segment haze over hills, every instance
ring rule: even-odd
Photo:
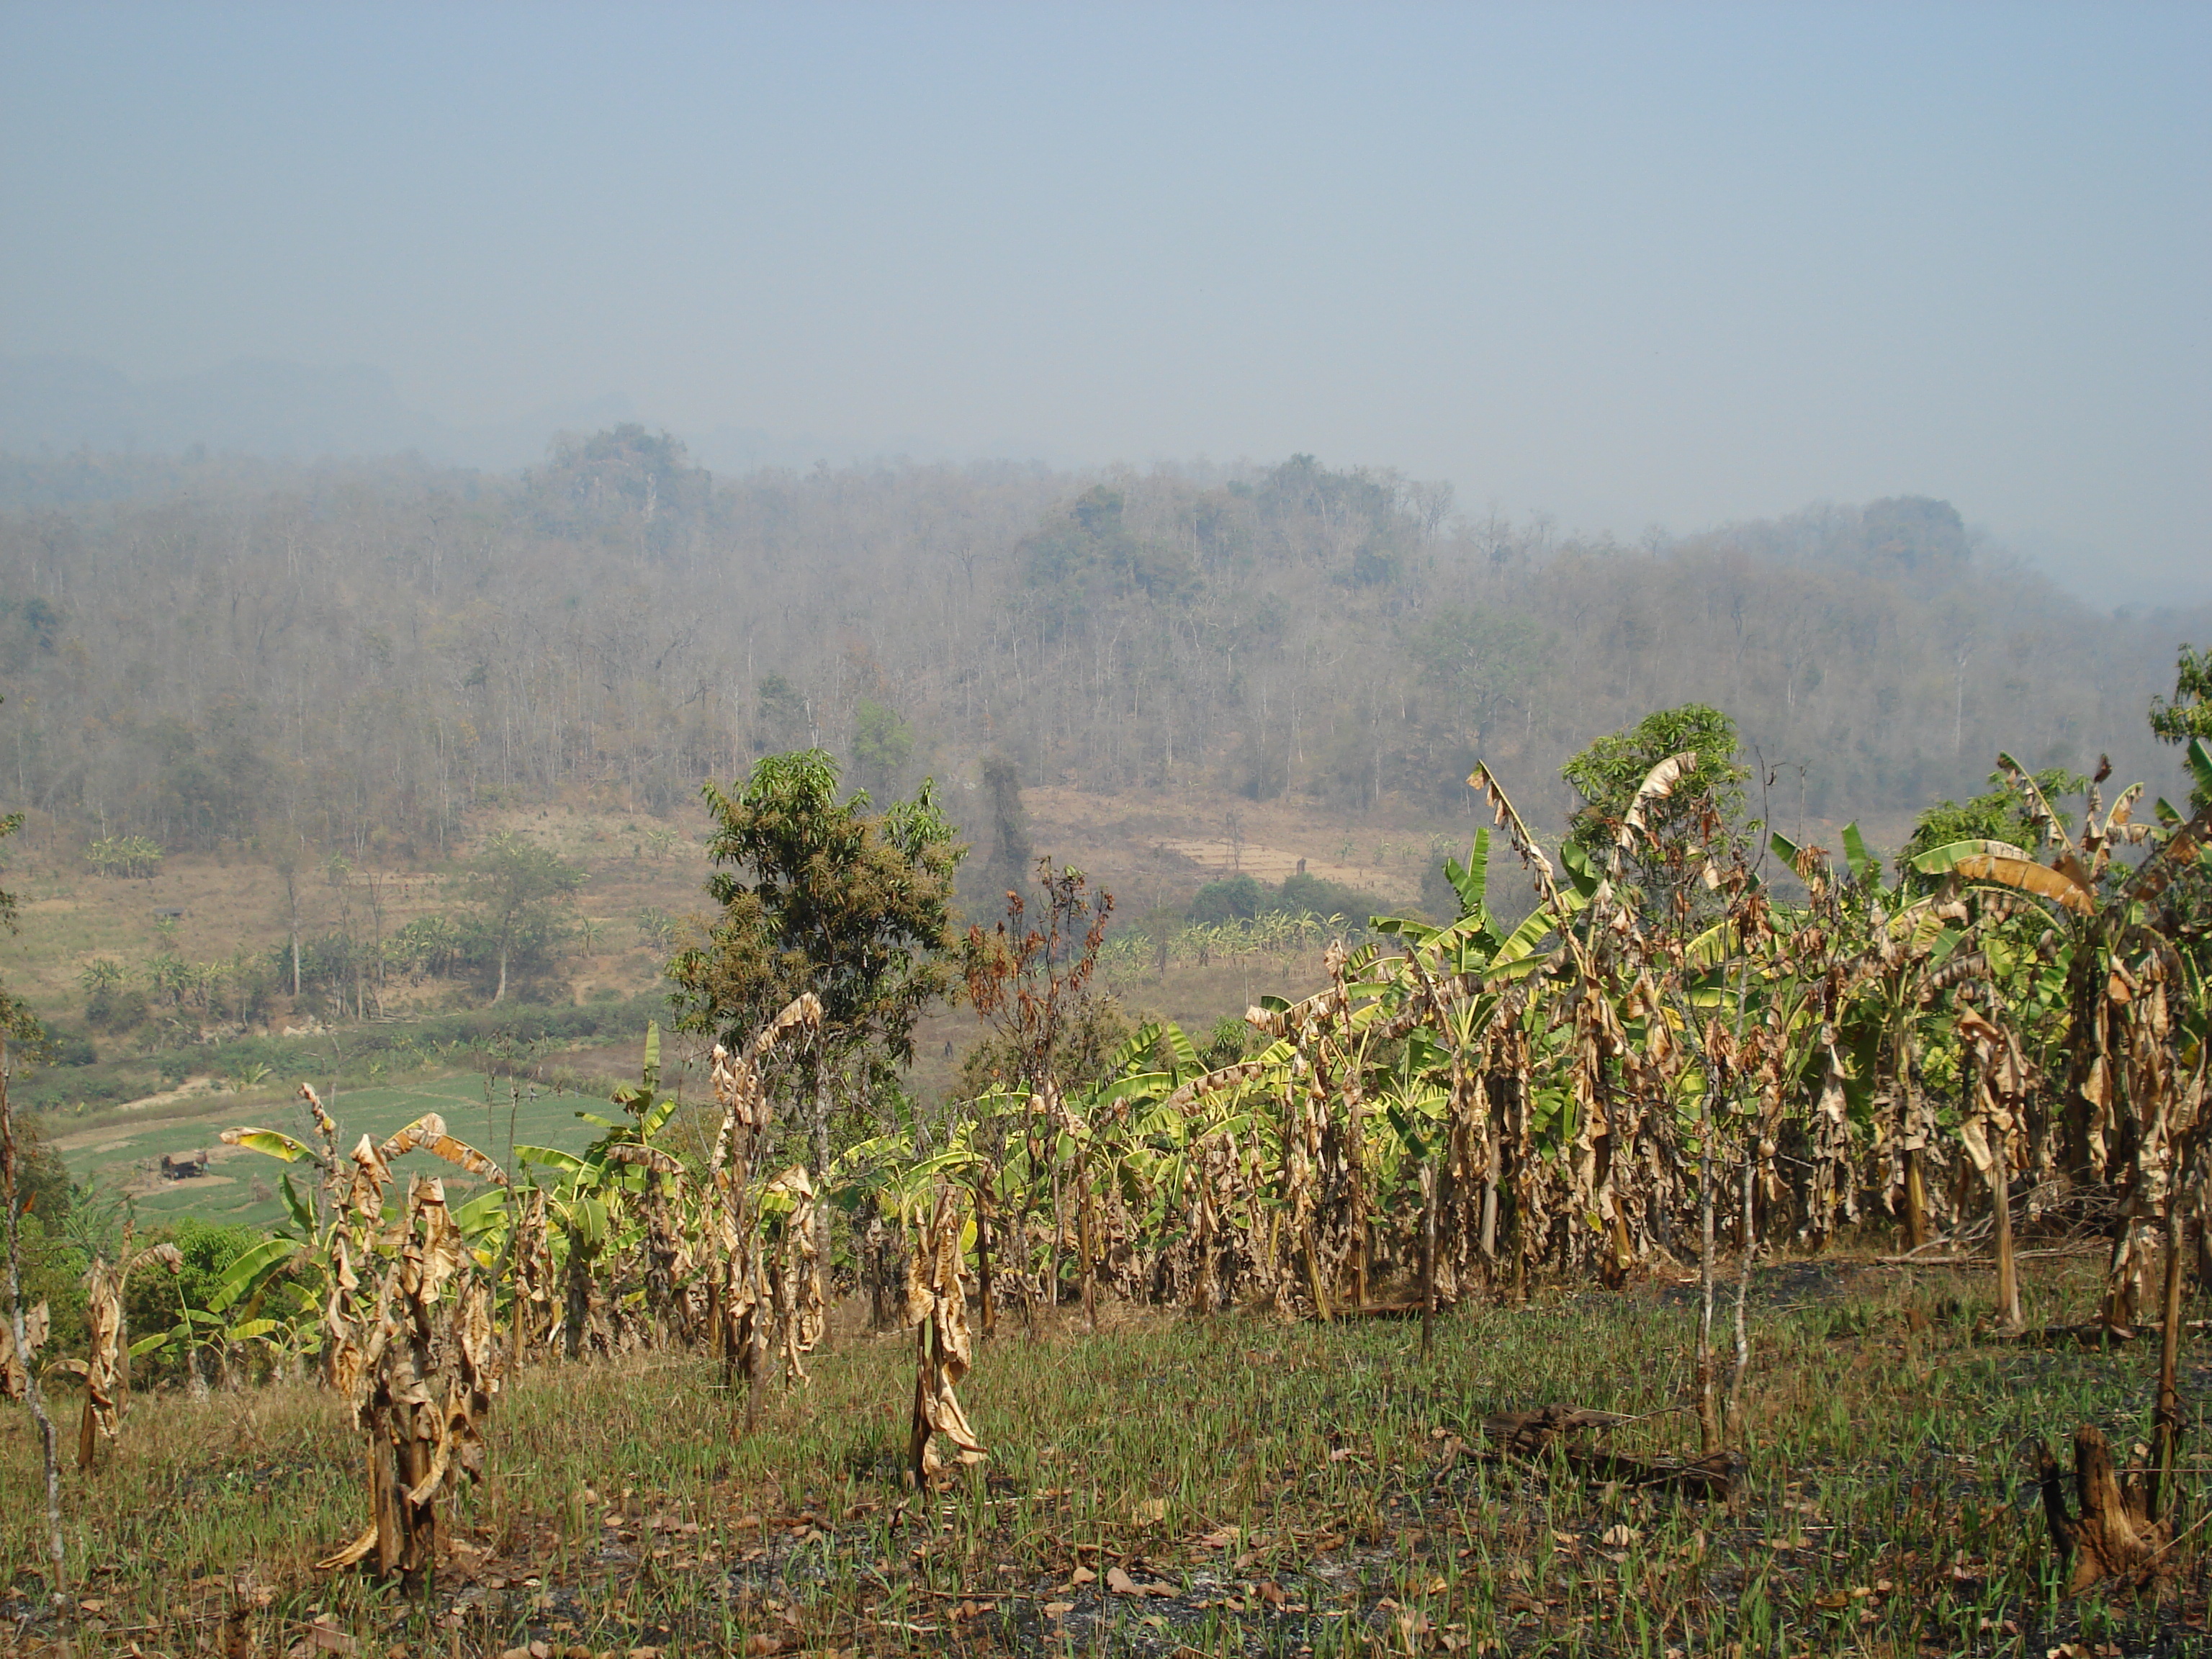
[[[0,357],[0,450],[33,455],[65,453],[82,448],[159,456],[202,449],[289,461],[416,453],[441,463],[500,469],[521,467],[542,454],[548,431],[604,424],[629,416],[628,400],[612,394],[495,427],[458,428],[407,404],[385,372],[367,367],[319,368],[268,358],[242,358],[192,374],[137,381],[104,363],[83,356]]]
[[[360,461],[409,455],[442,466],[514,473],[544,460],[550,434],[578,434],[635,419],[629,398],[612,392],[488,426],[458,426],[408,404],[384,371],[366,367],[321,368],[267,358],[241,359],[191,374],[136,381],[108,365],[84,356],[0,356],[0,501],[33,504],[19,492],[29,486],[68,500],[72,489],[111,493],[167,486],[170,459],[203,451],[241,462]],[[898,463],[952,464],[1045,459],[1064,471],[1081,466],[1037,446],[1005,445],[989,454],[907,433],[872,438],[783,431],[723,423],[685,439],[687,455],[697,465],[722,475],[895,459]],[[2121,582],[2106,552],[2081,538],[2029,530],[2008,538],[2010,552],[2063,588],[2102,608],[2201,605],[2212,600],[2212,569]],[[36,486],[9,459],[55,459],[86,452],[132,458],[136,465],[86,469],[41,468]]]
[[[590,430],[634,418],[629,398],[614,392],[485,426],[457,425],[409,404],[384,371],[367,367],[314,367],[270,358],[240,358],[195,374],[138,381],[91,357],[0,356],[0,454],[51,457],[85,450],[160,458],[199,450],[263,459],[307,461],[416,455],[437,464],[499,471],[516,471],[543,459],[550,434]],[[973,459],[911,434],[868,440],[722,424],[699,434],[689,447],[702,465],[726,473],[891,455],[927,461]]]
[[[1554,825],[1570,805],[1558,769],[1577,749],[1657,708],[1703,700],[1728,711],[1770,778],[1771,816],[1787,827],[1855,817],[1893,836],[1932,799],[1978,790],[1999,749],[2034,765],[2091,769],[2100,754],[2170,793],[2178,764],[2143,724],[2183,641],[2212,637],[2203,608],[2117,616],[2083,605],[1968,530],[1948,502],[1911,496],[1803,512],[1632,548],[1455,507],[1449,487],[1297,455],[1273,465],[1059,471],[1036,464],[887,465],[711,475],[667,435],[629,425],[568,440],[519,476],[404,463],[313,464],[70,454],[0,464],[0,763],[46,836],[142,832],[173,848],[307,844],[423,860],[446,856],[477,809],[569,801],[665,813],[769,750],[822,744],[878,797],[933,775],[965,796],[987,755],[1010,757],[1029,784],[1191,803],[1211,835],[1234,802],[1302,802],[1340,821],[1467,833],[1471,765],[1487,759]]]
[[[569,5],[32,2],[0,8],[0,1120],[7,1169],[0,1481],[0,1659],[32,1643],[235,1652],[760,1653],[1185,1651],[2186,1650],[2212,1607],[2201,1382],[2181,1297],[2212,1287],[2203,1084],[2212,1006],[2212,5],[1584,0]],[[2042,1520],[1997,1446],[2075,1426],[2075,1503],[2049,1449]],[[2098,1460],[2147,1436],[2120,1502]]]

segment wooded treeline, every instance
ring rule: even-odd
[[[2161,785],[2175,766],[2142,726],[2180,641],[2212,631],[2207,615],[2103,616],[1970,536],[1948,504],[1916,498],[1834,507],[1637,548],[1562,538],[1547,523],[1455,513],[1449,489],[1295,457],[1277,466],[1070,474],[1019,465],[860,467],[713,478],[667,437],[630,427],[555,445],[544,465],[515,479],[394,463],[315,466],[88,456],[0,462],[0,775],[14,800],[75,831],[198,848],[281,828],[325,848],[441,856],[471,807],[580,798],[659,812],[768,751],[820,743],[872,791],[903,788],[925,770],[966,782],[988,752],[1012,757],[1024,779],[1103,789],[1224,784],[1256,798],[1307,792],[1354,811],[1390,797],[1436,813],[1472,805],[1463,782],[1478,756],[1546,779],[1586,742],[1659,706],[1702,700],[1729,710],[1776,779],[1772,820],[1905,814],[1980,787],[1990,752],[2081,768],[2117,735],[2141,746],[2114,762]],[[953,790],[952,809],[980,819],[989,793]],[[1556,823],[1571,804],[1562,785],[1537,812]]]

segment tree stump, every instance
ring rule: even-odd
[[[2039,1443],[2039,1477],[2048,1524],[2059,1560],[2069,1568],[2067,1591],[2070,1595],[2110,1578],[2128,1588],[2141,1588],[2159,1575],[2162,1553],[2170,1540],[2170,1523],[2155,1517],[2155,1472],[2133,1460],[2124,1473],[2116,1470],[2106,1437],[2094,1426],[2084,1425],[2075,1434],[2074,1479],[2078,1512],[2069,1514],[2063,1490],[2063,1472],[2046,1443]]]

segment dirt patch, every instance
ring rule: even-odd
[[[1371,814],[1349,813],[1303,802],[1254,802],[1224,792],[1190,791],[1168,795],[1101,795],[1059,785],[1024,792],[1036,849],[1059,862],[1075,862],[1139,909],[1185,896],[1199,882],[1239,872],[1273,883],[1296,872],[1303,859],[1306,873],[1397,901],[1417,897],[1425,872],[1447,852],[1462,854],[1477,826],[1473,819],[1446,815],[1425,817],[1385,811]]]
[[[119,1115],[145,1113],[150,1109],[181,1103],[204,1103],[203,1111],[179,1115],[171,1121],[171,1127],[179,1134],[188,1133],[194,1124],[222,1115],[224,1102],[234,1098],[210,1084],[203,1088],[189,1084],[180,1089],[152,1094],[103,1110],[100,1124],[54,1138],[54,1144],[60,1152],[103,1152],[128,1143],[113,1139],[119,1126],[115,1120]],[[130,1130],[131,1137],[143,1132],[133,1126]]]
[[[1295,853],[1291,849],[1220,840],[1164,840],[1159,846],[1184,858],[1212,878],[1246,873],[1264,883],[1278,884],[1290,876],[1301,873],[1369,891],[1388,898],[1418,897],[1419,879],[1408,882],[1399,871],[1358,866]]]

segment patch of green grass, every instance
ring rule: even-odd
[[[155,1223],[185,1214],[268,1228],[283,1219],[283,1205],[274,1190],[286,1166],[261,1154],[221,1146],[218,1137],[225,1127],[255,1127],[276,1129],[316,1144],[313,1125],[303,1102],[263,1092],[247,1096],[213,1093],[188,1097],[189,1115],[143,1119],[129,1113],[108,1113],[87,1129],[60,1121],[58,1144],[73,1179],[131,1193],[142,1223]],[[330,1103],[344,1133],[343,1152],[364,1132],[379,1141],[428,1111],[441,1114],[450,1131],[513,1169],[512,1145],[543,1145],[577,1152],[604,1131],[576,1116],[580,1111],[614,1114],[605,1100],[477,1073],[456,1073],[380,1087],[343,1090]],[[202,1178],[172,1182],[148,1173],[164,1154],[196,1159],[204,1150],[213,1155],[213,1168]],[[398,1161],[401,1181],[412,1168],[441,1175],[455,1195],[471,1185],[451,1166],[418,1152]],[[272,1193],[267,1199],[254,1197],[256,1181]]]

